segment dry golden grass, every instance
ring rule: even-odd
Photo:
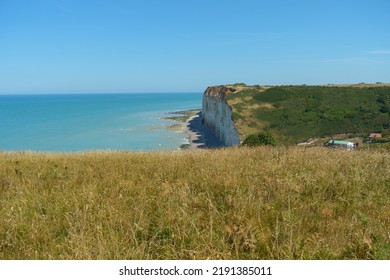
[[[0,259],[390,259],[390,153],[378,150],[346,151],[321,148],[243,148],[156,153],[102,152],[75,154],[0,153]]]

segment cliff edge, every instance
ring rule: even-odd
[[[216,86],[212,87],[208,87],[204,93],[203,97],[202,106],[202,123],[213,132],[220,142],[225,146],[236,146],[240,144],[240,140],[238,132],[234,124],[232,108],[228,105],[227,100],[227,96],[235,91],[235,89],[230,87],[220,86]]]

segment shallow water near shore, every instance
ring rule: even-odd
[[[23,150],[57,152],[67,152],[93,150],[172,150],[177,149],[183,144],[187,142],[187,135],[180,131],[173,131],[166,128],[178,122],[164,118],[171,112],[201,108],[202,97],[201,93],[159,93],[137,94],[131,94],[70,94],[36,95],[0,95],[0,150]]]

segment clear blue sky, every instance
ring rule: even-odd
[[[97,92],[143,92],[202,91],[209,85],[243,82],[250,84],[311,84],[377,82],[390,82],[390,0],[325,0],[321,1],[307,0],[220,0],[15,0],[0,0],[0,93]]]

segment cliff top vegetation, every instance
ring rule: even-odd
[[[245,139],[248,135],[261,131],[268,131],[274,135],[280,143],[292,144],[304,141],[311,138],[326,137],[342,134],[362,137],[373,132],[380,132],[386,135],[390,135],[390,86],[386,84],[377,84],[373,85],[363,84],[354,85],[298,86],[250,86],[239,84],[231,86],[237,90],[229,94],[227,100],[232,109],[235,122],[241,138]]]

